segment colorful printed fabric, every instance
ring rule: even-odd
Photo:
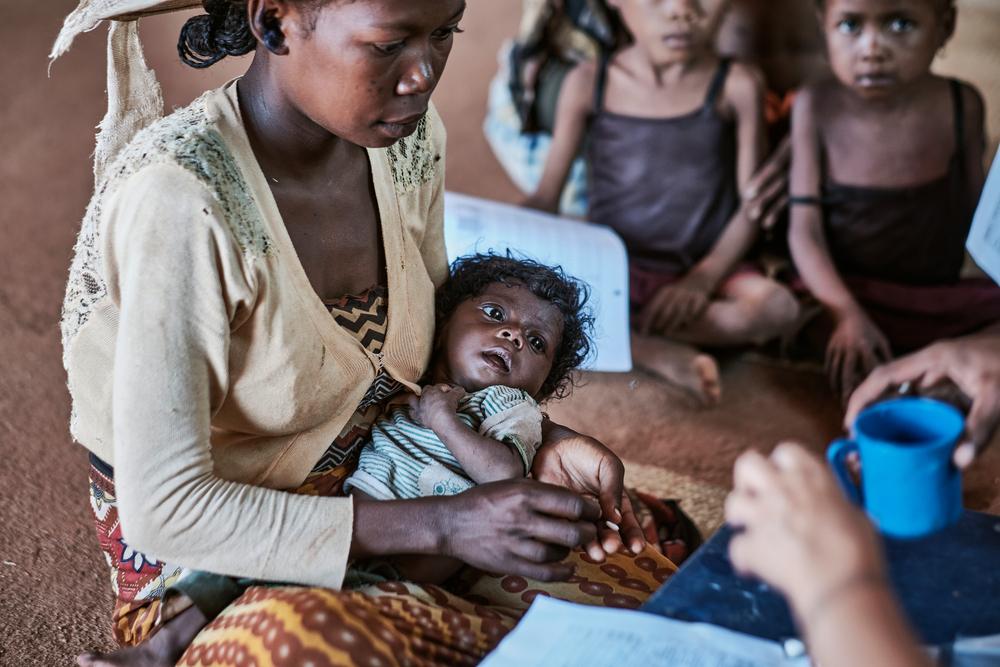
[[[314,588],[252,588],[202,631],[177,664],[187,667],[254,665],[279,667],[309,664],[318,667],[341,665],[392,667],[419,667],[478,664],[516,623],[537,595],[546,595],[579,603],[634,609],[675,572],[674,564],[650,548],[638,556],[614,554],[604,564],[593,563],[581,551],[571,554],[577,573],[567,582],[543,583],[514,576],[496,576],[467,569],[449,588],[401,582],[388,582],[353,591],[336,591]]]
[[[473,487],[474,483],[464,472],[457,458],[432,430],[413,421],[409,406],[396,406],[374,424],[369,442],[362,448],[357,470],[346,482],[344,490],[357,489],[378,500],[409,499],[427,496],[453,495]],[[508,444],[519,454],[526,472],[530,470],[536,449],[541,442],[542,413],[534,399],[522,390],[504,386],[492,386],[465,396],[459,402],[457,415],[466,426],[483,435]]]

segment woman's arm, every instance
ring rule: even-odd
[[[334,587],[341,585],[351,541],[352,509],[351,499],[306,497],[222,479],[215,475],[210,442],[211,417],[228,391],[230,330],[253,304],[252,272],[211,192],[181,167],[163,165],[145,168],[123,185],[106,209],[105,257],[111,292],[120,309],[113,378],[113,422],[115,481],[124,538],[133,547],[156,559],[226,575]]]
[[[596,71],[594,63],[587,62],[578,65],[566,75],[561,87],[556,112],[554,133],[540,182],[535,192],[524,201],[524,206],[554,213],[558,211],[561,195],[573,162],[577,155],[586,127],[593,101]]]

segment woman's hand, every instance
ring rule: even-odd
[[[643,335],[656,334],[668,334],[683,328],[700,317],[708,308],[715,285],[692,272],[675,283],[661,287],[641,311],[638,322],[640,331]]]
[[[597,504],[567,489],[526,479],[483,484],[457,495],[441,499],[447,506],[439,514],[442,525],[442,554],[456,558],[485,571],[516,575],[544,581],[564,580],[573,574],[573,566],[562,562],[572,548],[593,542],[597,535],[595,524],[601,512]]]
[[[558,485],[579,493],[595,497],[599,500],[601,511],[598,539],[586,544],[587,554],[596,561],[603,561],[607,554],[619,551],[625,542],[633,553],[638,553],[645,547],[645,541],[624,486],[624,465],[619,457],[597,440],[546,419],[544,426],[544,442],[534,458],[532,473],[536,480]],[[617,530],[607,525],[609,521],[617,525]]]
[[[837,323],[828,343],[826,354],[826,370],[833,388],[845,403],[856,386],[879,364],[891,359],[891,350],[887,338],[865,313],[858,309],[837,317]]]
[[[887,582],[884,560],[873,528],[861,511],[848,503],[824,463],[797,444],[780,444],[768,459],[756,452],[748,452],[737,460],[734,473],[734,490],[726,501],[726,519],[741,530],[732,539],[729,549],[730,560],[739,572],[755,575],[781,591],[788,599],[815,663],[835,667],[852,667],[856,665],[888,665],[930,667],[930,662],[919,647]]]
[[[957,386],[972,402],[966,421],[965,437],[956,449],[953,460],[962,469],[971,463],[979,451],[989,443],[1000,422],[1000,332],[976,335],[954,340],[938,342],[922,350],[875,369],[851,396],[845,418],[845,424],[849,430],[860,411],[896,385],[912,383],[917,390],[928,390],[938,385],[950,382]]]
[[[465,390],[457,385],[442,383],[424,387],[419,397],[411,394],[407,396],[411,411],[411,416],[422,425],[437,433],[443,420],[454,421],[457,417],[457,411],[460,400],[466,395]]]
[[[754,451],[747,452],[737,460],[734,470],[734,490],[726,500],[726,521],[743,530],[734,537],[730,545],[730,559],[739,572],[757,576],[784,593],[801,619],[808,616],[834,591],[862,580],[880,583],[884,575],[884,566],[875,532],[863,514],[847,502],[832,476],[819,459],[797,444],[783,443],[767,458]]]

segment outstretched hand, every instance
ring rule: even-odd
[[[1000,424],[1000,331],[939,342],[912,354],[875,369],[850,397],[845,418],[845,426],[850,429],[861,410],[896,386],[911,383],[917,391],[926,391],[946,382],[954,383],[972,402],[967,416],[965,436],[955,451],[954,462],[960,468],[967,467],[989,442]]]
[[[598,500],[601,510],[597,539],[585,545],[588,555],[595,560],[603,561],[607,554],[619,551],[626,545],[634,553],[638,553],[645,547],[645,540],[624,486],[624,465],[619,457],[596,439],[577,433],[571,429],[547,421],[544,443],[535,456],[532,469],[533,476],[540,481],[558,485],[579,493],[594,497]],[[612,528],[607,521],[617,526]]]

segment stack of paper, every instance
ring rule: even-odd
[[[810,663],[806,657],[788,658],[779,644],[737,633],[712,625],[683,622],[641,612],[579,605],[540,596],[534,602],[520,623],[481,664],[485,667],[600,667],[630,665],[676,667],[805,667]]]

